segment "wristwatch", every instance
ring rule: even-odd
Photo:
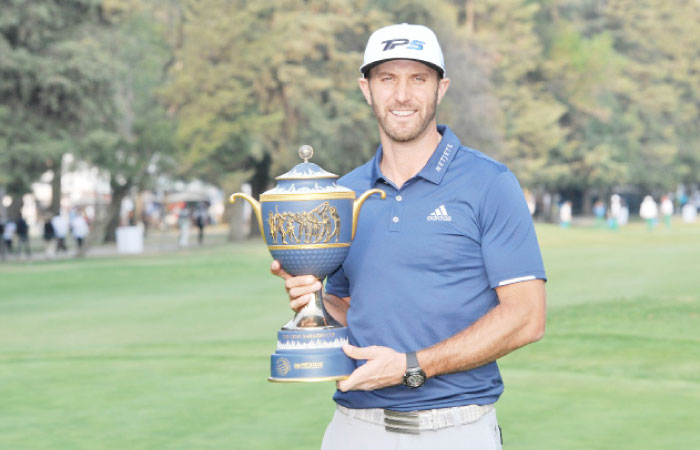
[[[411,388],[417,388],[422,386],[425,384],[426,378],[425,372],[421,368],[417,359],[416,352],[408,352],[406,355],[406,371],[403,378],[403,384]]]

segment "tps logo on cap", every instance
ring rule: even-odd
[[[380,43],[385,45],[382,51],[392,50],[398,46],[407,45],[406,49],[411,50],[423,50],[423,46],[425,45],[425,42],[417,40],[410,41],[407,39],[394,39],[390,40],[383,41]]]

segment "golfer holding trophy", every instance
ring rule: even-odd
[[[360,214],[356,206],[351,233],[357,234],[336,270],[329,272],[320,305],[316,305],[324,272],[302,272],[282,254],[273,253],[272,273],[283,278],[292,309],[302,312],[310,303],[315,311],[325,311],[347,329],[348,342],[340,348],[357,365],[346,378],[337,381],[336,410],[323,438],[323,449],[501,449],[502,437],[494,406],[504,389],[496,359],[543,337],[546,316],[545,273],[533,224],[520,185],[506,166],[463,144],[447,126],[437,124],[435,111],[449,88],[442,51],[434,33],[424,26],[401,24],[381,28],[369,36],[358,85],[377,120],[381,144],[370,161],[339,179],[336,185],[367,196]],[[341,219],[339,243],[349,242],[343,214],[331,199],[295,209],[264,207],[262,216],[276,236],[265,236],[272,252],[285,240],[306,244],[307,232],[311,243],[335,244],[332,206]],[[290,226],[289,214],[313,213],[319,230]],[[315,329],[323,329],[325,322],[314,322]],[[372,195],[378,189],[387,198]]]

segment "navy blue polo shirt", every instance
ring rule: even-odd
[[[326,292],[342,297],[352,297],[347,317],[351,344],[363,347],[374,345],[387,346],[400,352],[417,351],[445,340],[469,326],[499,303],[494,288],[505,284],[534,279],[545,279],[545,273],[533,224],[521,189],[514,175],[502,164],[475,150],[465,147],[447,126],[438,126],[442,139],[426,166],[398,190],[380,171],[381,145],[373,159],[340,179],[339,183],[360,193],[371,188],[381,188],[387,193],[386,200],[370,195],[360,212],[356,236],[344,264],[327,279]],[[397,386],[371,391],[336,392],[334,399],[341,405],[352,408],[384,408],[407,411],[496,402],[503,390],[503,383],[497,365],[493,362],[472,370],[430,378],[420,389]]]

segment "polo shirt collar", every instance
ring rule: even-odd
[[[440,184],[448,168],[461,144],[456,135],[445,125],[438,125],[437,128],[442,138],[436,149],[427,163],[417,176],[422,178],[435,184]],[[387,181],[381,172],[380,167],[383,151],[380,143],[372,162],[372,184],[376,184],[378,180],[383,180]]]

